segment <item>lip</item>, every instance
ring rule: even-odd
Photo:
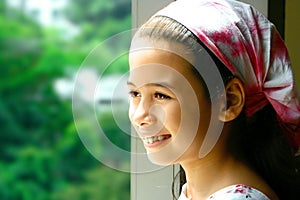
[[[148,148],[152,148],[157,147],[167,142],[171,138],[171,134],[161,134],[159,135],[144,137],[142,139],[143,142],[145,147]]]

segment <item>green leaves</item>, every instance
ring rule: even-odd
[[[28,200],[38,200],[91,199],[129,199],[129,193],[130,175],[112,170],[104,166],[89,153],[78,136],[73,119],[71,99],[61,99],[53,87],[55,80],[66,77],[77,70],[84,59],[97,44],[111,35],[130,28],[130,0],[114,1],[105,0],[105,2],[96,0],[89,1],[75,0],[68,5],[68,17],[78,24],[81,30],[77,37],[65,39],[61,37],[58,30],[54,28],[45,28],[20,10],[11,8],[1,0],[0,5],[0,128],[0,200],[13,200],[17,199]],[[112,133],[108,136],[114,143],[129,151],[130,143],[127,135],[118,138],[119,130],[116,124],[108,123],[113,119],[109,113],[100,117],[106,124],[105,129]],[[127,63],[127,57],[116,60],[114,70],[106,73],[122,73],[126,71]],[[112,55],[114,51],[107,49],[107,55]],[[128,164],[128,159],[123,164]],[[86,131],[92,131],[87,127]]]

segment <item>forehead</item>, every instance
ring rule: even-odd
[[[133,55],[137,55],[142,54],[144,57],[148,55],[150,59],[159,59],[160,63],[165,61],[170,57],[177,58],[184,58],[181,60],[185,60],[191,63],[193,63],[193,53],[189,51],[187,51],[187,48],[182,44],[178,42],[166,40],[167,39],[160,39],[153,41],[151,39],[143,38],[134,38],[132,41],[130,49],[130,56]],[[154,54],[157,53],[156,55]]]
[[[130,72],[129,81],[139,85],[143,84],[152,83],[162,82],[174,84],[182,82],[182,78],[189,78],[193,73],[191,69],[192,65],[187,61],[178,55],[168,51],[157,49],[147,49],[136,51],[131,52],[129,56]]]

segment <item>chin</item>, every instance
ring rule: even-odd
[[[177,156],[173,156],[169,154],[164,154],[160,152],[153,152],[149,153],[148,151],[147,155],[149,160],[154,164],[162,166],[167,166],[172,165],[177,163],[178,158]]]

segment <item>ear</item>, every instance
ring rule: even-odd
[[[228,82],[225,88],[226,96],[226,105],[225,102],[221,104],[220,110],[219,119],[224,122],[228,122],[233,120],[237,118],[239,116],[243,109],[245,101],[245,93],[243,85],[239,78],[234,78]]]

